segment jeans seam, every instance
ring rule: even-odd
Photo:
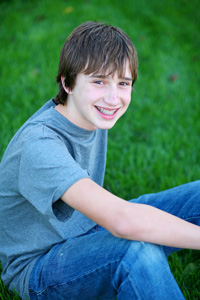
[[[200,217],[200,214],[195,215],[191,216],[184,218],[185,222],[186,221],[192,220]]]
[[[127,278],[129,282],[132,287],[132,288],[134,291],[136,295],[138,300],[141,299],[140,294],[137,288],[135,287],[137,286],[133,286],[132,282],[129,278],[129,276],[127,276]],[[121,263],[124,269],[127,273],[129,272],[127,268],[126,267],[125,263],[122,261]]]

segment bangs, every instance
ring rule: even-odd
[[[81,72],[87,74],[96,74],[100,72],[103,75],[109,75],[114,73],[117,71],[120,77],[123,77],[126,67],[128,61],[130,68],[131,75],[132,73],[133,83],[136,79],[137,75],[137,54],[132,42],[128,36],[122,31],[118,28],[113,27],[109,25],[98,28],[99,26],[95,27],[87,33],[87,39],[85,38],[86,32],[79,35],[77,39],[73,41],[76,46],[77,59],[76,70],[74,69],[74,74],[77,74]],[[69,41],[72,43],[72,40]]]
[[[107,57],[104,57],[103,59],[99,56],[95,61],[94,57],[89,57],[86,66],[83,71],[86,75],[92,74],[97,75],[97,74],[106,75],[110,75],[115,73],[116,72],[118,73],[119,77],[123,78],[126,70],[127,62],[128,64],[133,78],[134,75],[131,69],[130,61],[128,57],[123,56],[123,57],[116,56],[118,57],[116,57],[112,55],[112,60],[109,55],[108,53]]]

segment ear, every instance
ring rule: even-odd
[[[70,88],[66,87],[65,82],[65,78],[62,74],[61,79],[61,80],[63,88],[67,94],[72,94],[72,90]]]

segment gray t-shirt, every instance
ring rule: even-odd
[[[63,202],[60,198],[65,191],[75,182],[86,177],[90,178],[102,187],[105,172],[107,140],[107,131],[98,129],[94,131],[90,131],[77,127],[54,109],[55,103],[51,99],[19,129],[8,146],[0,164],[0,258],[3,268],[2,279],[9,288],[19,291],[22,298],[27,300],[29,278],[32,268],[39,256],[49,250],[52,246],[69,238],[81,235],[94,227],[95,223]]]

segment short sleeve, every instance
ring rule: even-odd
[[[86,170],[83,170],[70,154],[63,140],[58,136],[45,136],[28,141],[22,150],[19,170],[19,190],[23,197],[29,201],[40,213],[56,218],[63,221],[68,218],[72,214],[74,210],[62,201],[60,198],[64,193],[72,184],[81,179],[89,176]]]

